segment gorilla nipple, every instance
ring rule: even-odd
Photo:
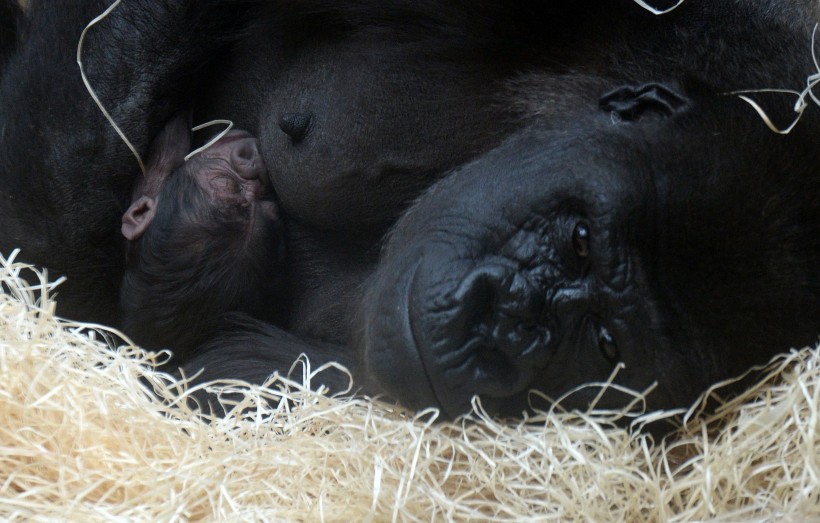
[[[279,126],[281,130],[291,137],[293,143],[300,143],[307,135],[310,130],[313,116],[311,112],[289,112],[282,114],[279,122]]]

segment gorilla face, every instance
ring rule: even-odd
[[[530,388],[556,399],[581,384],[606,380],[621,362],[615,383],[640,391],[658,383],[648,398],[649,409],[687,405],[709,385],[755,363],[775,345],[785,349],[797,339],[810,343],[816,334],[817,293],[808,282],[817,282],[817,241],[794,224],[820,223],[817,206],[786,210],[783,193],[793,157],[780,160],[771,146],[755,158],[725,160],[733,148],[772,141],[750,118],[748,130],[717,140],[707,130],[728,112],[743,122],[732,100],[712,104],[715,113],[614,126],[606,117],[588,119],[571,133],[528,128],[435,185],[402,217],[390,238],[378,270],[370,282],[361,315],[361,341],[368,370],[388,393],[413,409],[436,405],[451,416],[466,411],[475,393],[490,412],[517,414],[528,405]],[[584,408],[600,391],[586,388],[563,401],[565,407]],[[605,394],[598,406],[623,405],[625,398],[614,390]],[[790,142],[783,151],[801,151],[815,157],[811,144]],[[766,206],[780,207],[776,222],[765,219]],[[817,181],[805,180],[800,185],[817,191]]]
[[[655,203],[644,199],[652,181],[632,170],[622,172],[582,154],[573,163],[556,161],[567,143],[549,143],[533,129],[512,138],[496,151],[454,173],[423,196],[396,228],[365,303],[365,360],[386,390],[414,408],[438,404],[450,415],[465,411],[473,394],[481,395],[486,407],[498,402],[518,408],[525,402],[527,390],[533,386],[551,395],[560,394],[581,383],[606,379],[620,360],[628,365],[620,377],[643,388],[655,378],[650,373],[631,374],[629,362],[646,361],[656,353],[669,353],[668,347],[657,348],[657,341],[666,338],[660,312],[652,297],[646,259],[634,250],[636,222],[651,223]],[[642,324],[640,332],[629,327]]]

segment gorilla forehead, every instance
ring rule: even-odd
[[[477,241],[490,242],[487,247],[495,248],[510,240],[510,231],[516,231],[537,216],[551,218],[561,213],[610,221],[655,211],[655,180],[652,169],[653,158],[630,148],[630,142],[640,138],[611,125],[608,116],[589,117],[574,131],[548,129],[538,125],[529,127],[507,139],[503,144],[477,159],[453,171],[423,194],[405,213],[394,228],[391,237],[402,236],[402,240],[391,243],[404,246],[414,241],[408,235],[427,241],[437,235],[448,236],[454,232]]]

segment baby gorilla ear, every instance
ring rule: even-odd
[[[167,123],[154,140],[151,145],[146,164],[146,175],[136,183],[133,194],[133,200],[131,205],[122,217],[122,223],[121,230],[124,237],[130,241],[140,238],[151,223],[156,213],[157,198],[164,184],[170,175],[176,168],[184,163],[184,159],[191,146],[190,119],[188,113],[179,113]]]
[[[156,213],[156,198],[143,195],[134,201],[122,217],[122,225],[121,230],[124,237],[129,241],[133,241],[141,237],[152,221]]]

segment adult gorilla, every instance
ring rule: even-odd
[[[475,393],[492,412],[520,412],[532,387],[555,398],[583,382],[606,379],[621,362],[616,382],[639,390],[658,383],[648,399],[650,409],[688,404],[704,388],[792,346],[813,343],[820,331],[820,159],[818,110],[811,108],[790,136],[774,135],[745,102],[728,93],[743,89],[802,86],[812,69],[811,28],[816,14],[808,1],[687,1],[671,13],[657,18],[628,0],[572,2],[356,2],[269,2],[263,5],[204,106],[257,134],[277,193],[290,217],[288,250],[291,266],[288,329],[300,336],[343,345],[335,357],[357,356],[349,365],[372,392],[384,391],[411,407],[438,406],[451,416],[464,411]],[[269,327],[242,320],[240,332],[227,331],[187,366],[189,373],[204,365],[206,378],[241,375],[259,381],[303,350],[316,358],[333,357],[333,347],[311,348]],[[776,120],[789,121],[792,100],[759,96]],[[583,407],[594,392],[574,394],[564,405]],[[613,394],[603,404],[624,401]]]
[[[260,381],[305,351],[315,360],[341,359],[371,392],[385,392],[411,407],[435,405],[454,416],[478,393],[493,412],[520,412],[531,386],[555,397],[581,383],[606,378],[620,361],[626,365],[615,381],[637,389],[657,381],[650,408],[685,404],[707,385],[783,349],[812,342],[820,329],[820,189],[817,115],[811,109],[788,137],[771,134],[747,104],[726,93],[739,89],[800,86],[811,71],[811,4],[790,0],[750,2],[687,0],[671,14],[655,18],[629,0],[595,0],[584,2],[289,1],[199,3],[129,1],[113,12],[106,39],[89,41],[88,70],[142,152],[192,88],[214,80],[195,102],[199,118],[228,117],[255,135],[286,214],[290,289],[281,299],[291,314],[277,328],[242,316],[224,325],[223,333],[184,364],[189,373],[205,366],[204,378],[237,376]],[[122,276],[118,218],[127,208],[134,173],[126,153],[83,98],[80,111],[54,99],[54,91],[80,101],[81,85],[57,67],[31,73],[23,56],[3,76],[1,118],[14,140],[0,147],[0,165],[6,171],[0,210],[5,222],[1,248],[25,244],[29,257],[73,278],[75,286],[61,293],[63,312],[105,318],[112,296],[109,284]],[[33,56],[71,54],[81,27],[103,3],[88,0],[51,19],[35,1],[33,11],[58,29],[36,41]],[[34,209],[61,220],[30,224],[20,217]],[[792,104],[772,99],[770,114],[785,119]],[[27,123],[27,105],[48,125],[41,132]],[[588,399],[579,393],[566,404],[582,406]],[[26,179],[23,169],[49,174]]]

